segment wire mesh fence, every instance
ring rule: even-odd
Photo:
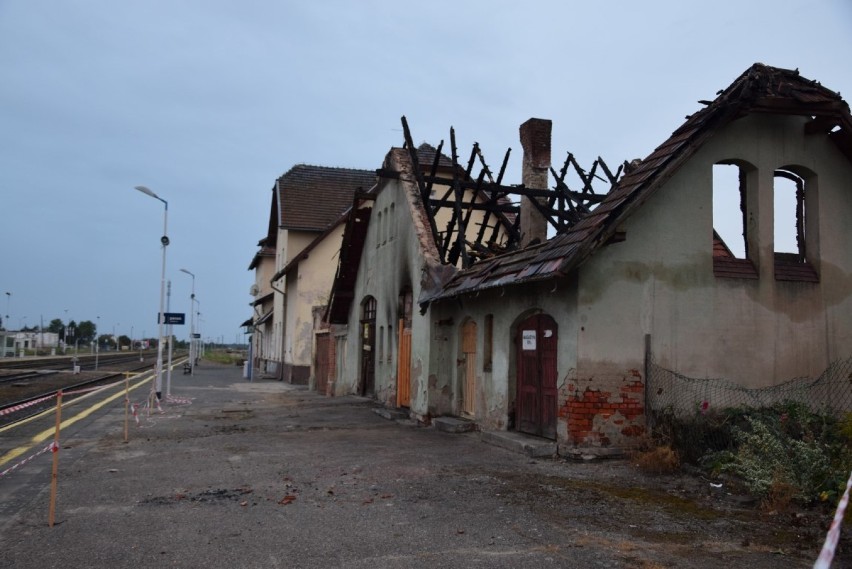
[[[646,406],[651,432],[658,438],[678,449],[683,459],[693,461],[708,453],[731,449],[734,443],[732,431],[743,417],[756,412],[776,412],[781,415],[790,409],[805,409],[809,412],[837,420],[852,410],[852,357],[835,361],[817,378],[801,377],[777,385],[760,388],[747,388],[724,379],[703,379],[691,378],[649,362],[648,369]]]

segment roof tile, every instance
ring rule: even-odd
[[[339,219],[340,215],[352,205],[353,197],[357,189],[368,190],[376,183],[376,171],[316,166],[300,164],[295,166],[277,180],[277,189],[281,206],[280,227],[287,229],[295,229],[313,231],[322,231]]]

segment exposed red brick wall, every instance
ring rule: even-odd
[[[548,169],[551,164],[551,141],[552,121],[544,119],[531,118],[520,126],[520,139],[524,153],[523,160],[532,167],[538,169]]]
[[[618,382],[611,378],[607,381],[599,381],[593,378],[586,381],[572,381],[567,384],[562,404],[559,410],[559,419],[567,422],[567,431],[569,442],[576,446],[630,446],[630,439],[640,436],[645,433],[644,417],[644,381],[638,370],[631,370]],[[589,383],[585,388],[581,388],[577,383]],[[606,388],[595,384],[606,383]]]

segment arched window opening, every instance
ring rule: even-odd
[[[727,256],[739,259],[748,258],[746,211],[747,178],[744,169],[735,164],[720,163],[713,166],[713,219],[714,241],[714,256]]]
[[[390,224],[390,220],[388,216],[388,209],[386,206],[383,211],[384,215],[384,219],[385,221],[382,233],[382,244],[386,243],[388,239],[389,228]]]
[[[820,282],[817,271],[819,251],[818,222],[818,181],[816,175],[803,168],[795,166],[785,166],[774,171],[773,187],[774,213],[774,269],[775,279],[779,281]]]
[[[486,314],[484,322],[483,356],[483,371],[489,372],[492,371],[493,351],[493,314]]]
[[[757,170],[745,163],[733,160],[726,160],[713,165],[712,174],[712,247],[713,269],[715,277],[749,279],[758,279],[758,273],[752,255],[756,255],[757,249],[749,232],[749,223],[753,210],[756,206],[756,185],[754,178]]]
[[[807,260],[805,234],[805,182],[803,178],[788,170],[779,169],[774,172],[774,250],[777,255],[784,255],[788,261],[804,262]]]

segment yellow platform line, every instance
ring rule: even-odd
[[[55,435],[55,427],[51,427],[32,437],[31,444],[18,447],[9,451],[0,458],[0,467],[26,453]],[[65,428],[83,419],[117,399],[124,396],[123,384],[120,391],[86,409],[74,416],[61,422],[60,430]],[[56,413],[55,408],[46,410],[23,421],[0,428],[0,433],[30,421]],[[127,391],[132,391],[152,380],[156,373],[151,371],[151,376],[129,387]],[[71,402],[71,404],[99,393],[101,391],[95,391]],[[177,366],[178,362],[174,362],[172,368]]]

